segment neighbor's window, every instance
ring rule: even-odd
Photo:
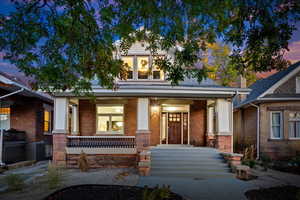
[[[296,77],[296,92],[297,94],[300,93],[300,77]]]
[[[122,59],[124,63],[125,67],[126,65],[127,75],[127,79],[133,79],[134,77],[134,61],[133,63],[134,57],[130,56],[125,56],[123,57],[122,58]]]
[[[139,56],[137,57],[137,61],[138,67],[137,65],[138,73],[138,79],[148,79],[149,73],[149,57],[147,56]]]
[[[10,129],[10,113],[11,111],[9,107],[3,107],[5,108],[0,108],[0,131],[1,129],[6,130]]]
[[[124,109],[122,105],[116,105],[110,106],[98,105],[97,108],[97,133],[113,133],[122,134],[123,132],[124,125],[123,124],[123,117]]]
[[[282,137],[282,129],[283,131],[282,123],[283,119],[282,121],[282,112],[271,112],[271,138],[274,139],[281,139]]]
[[[51,131],[51,115],[50,111],[45,110],[44,113],[44,133],[50,133]]]
[[[289,113],[289,138],[294,139],[300,139],[300,112],[293,112]]]

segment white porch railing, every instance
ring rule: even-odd
[[[82,151],[88,154],[132,154],[136,153],[136,147],[135,136],[67,136],[67,146],[66,150],[68,154],[80,154]]]

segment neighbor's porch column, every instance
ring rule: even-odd
[[[69,103],[69,99],[64,97],[56,97],[54,100],[54,120],[53,141],[53,160],[54,164],[59,165],[66,165],[66,152],[67,134],[69,129],[68,124],[68,113],[69,115],[68,109]]]
[[[150,120],[149,113],[149,98],[138,98],[137,105],[137,126],[136,139],[137,149],[139,152],[143,150],[148,148],[150,144],[150,139],[149,120]]]
[[[216,142],[216,146],[220,151],[225,152],[232,152],[233,150],[233,143],[232,132],[233,134],[232,127],[232,120],[233,114],[232,103],[230,100],[224,99],[217,99],[216,104],[216,108],[217,116],[216,114],[217,119],[216,121],[217,125]]]

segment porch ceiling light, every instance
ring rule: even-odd
[[[158,112],[159,110],[159,106],[157,105],[153,105],[152,108],[152,112]]]

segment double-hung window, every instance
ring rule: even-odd
[[[10,129],[10,108],[8,107],[2,107],[4,108],[0,108],[0,131],[1,129],[6,130]]]
[[[122,56],[122,60],[124,64],[127,71],[127,79],[129,79],[129,80],[134,78],[134,57],[130,56],[124,56],[123,58]]]
[[[300,139],[300,112],[290,112],[289,115],[289,138],[292,139]]]
[[[124,130],[124,119],[123,115],[124,113],[124,109],[123,105],[97,105],[97,133],[100,134],[123,134]]]
[[[276,112],[271,112],[271,139],[282,139],[283,137],[283,125],[282,112],[280,111],[274,111]]]

